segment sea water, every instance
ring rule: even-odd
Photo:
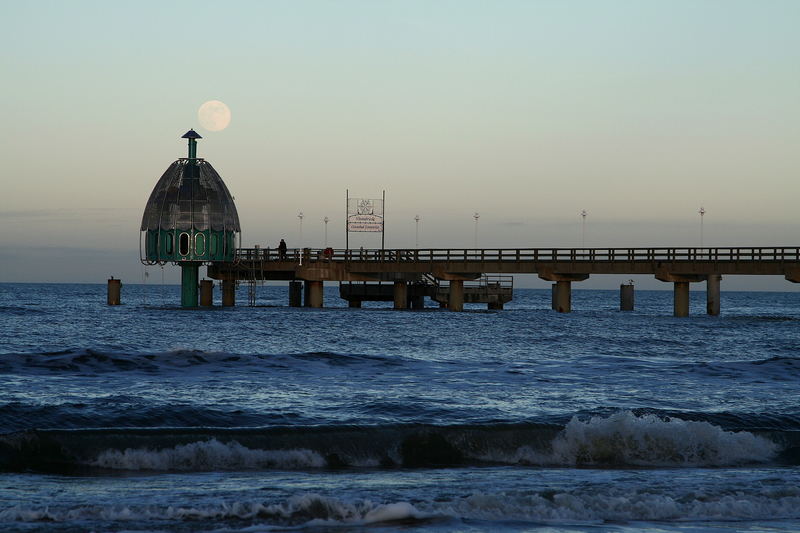
[[[670,291],[637,291],[634,312],[619,312],[616,291],[574,290],[572,314],[551,312],[549,291],[519,289],[502,312],[467,304],[462,314],[439,309],[429,300],[424,311],[394,311],[389,304],[365,304],[364,309],[348,309],[333,284],[325,288],[325,309],[289,308],[286,285],[258,286],[255,307],[248,306],[247,286],[240,287],[237,308],[179,309],[180,288],[172,285],[124,285],[121,306],[107,307],[105,285],[0,284],[0,531],[383,531],[800,531],[800,293],[722,292],[722,316],[704,316],[704,292],[692,293],[692,317],[673,318]]]

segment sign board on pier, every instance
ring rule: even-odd
[[[383,205],[384,201],[381,199],[372,199],[348,198],[347,221],[347,232],[382,232],[384,228]]]

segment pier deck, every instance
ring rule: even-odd
[[[719,281],[722,275],[780,275],[792,282],[800,282],[800,247],[771,247],[689,248],[668,247],[664,248],[577,248],[459,249],[292,249],[281,255],[277,249],[263,248],[239,248],[234,262],[212,264],[208,268],[209,277],[227,282],[245,280],[276,280],[305,281],[313,294],[321,290],[323,281],[375,281],[394,282],[397,291],[408,289],[400,286],[419,281],[422,275],[449,282],[449,308],[460,311],[463,304],[463,281],[476,279],[485,274],[536,274],[541,278],[555,283],[553,301],[555,310],[569,312],[571,283],[584,280],[594,274],[629,275],[654,275],[658,280],[675,283],[675,314],[680,317],[688,313],[689,283],[704,281],[708,282],[709,314],[719,313]]]

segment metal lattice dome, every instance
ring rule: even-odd
[[[190,261],[233,261],[237,237],[241,231],[238,215],[232,196],[222,179],[212,165],[203,159],[194,157],[196,152],[196,139],[202,138],[192,129],[182,137],[189,139],[189,157],[179,159],[171,164],[156,184],[145,207],[140,230],[144,236],[144,247],[141,254],[143,263],[156,263]]]

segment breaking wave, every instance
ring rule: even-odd
[[[327,464],[324,458],[317,453],[310,450],[254,450],[243,446],[237,442],[222,443],[215,439],[176,446],[174,448],[157,450],[141,449],[110,450],[103,452],[90,465],[110,469],[135,470],[182,471],[199,471],[232,470],[320,468]]]
[[[706,422],[684,420],[673,418],[664,418],[651,414],[638,416],[629,411],[623,411],[606,418],[594,417],[588,420],[572,419],[561,433],[553,440],[551,451],[543,453],[527,446],[522,447],[503,461],[535,465],[565,466],[586,465],[622,465],[671,467],[676,466],[727,466],[771,461],[780,450],[780,446],[765,438],[746,431],[732,432]]]
[[[341,468],[345,467],[378,468],[460,467],[498,464],[558,467],[594,466],[697,467],[733,466],[773,462],[796,464],[800,458],[796,432],[759,434],[746,431],[729,431],[708,422],[621,411],[606,417],[574,418],[565,426],[529,425],[448,426],[298,427],[251,429],[72,430],[27,431],[0,436],[0,470],[11,471],[32,470],[41,471],[88,468],[120,470],[191,471]]]

